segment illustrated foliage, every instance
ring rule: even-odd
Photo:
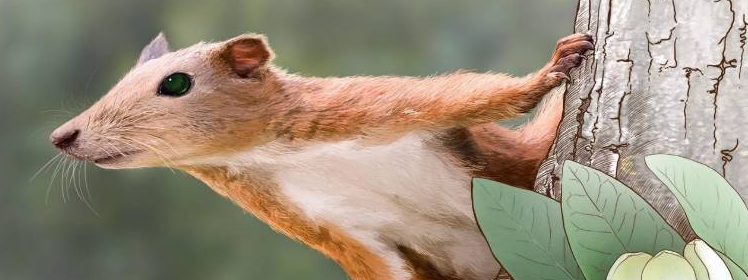
[[[477,220],[494,254],[502,265],[516,280],[545,279],[604,279],[620,256],[633,253],[655,255],[662,252],[683,253],[686,242],[646,201],[629,187],[604,172],[568,160],[563,165],[561,202],[555,201],[541,194],[484,179],[473,179],[473,201]],[[647,166],[673,193],[685,211],[691,225],[698,236],[718,253],[734,279],[748,279],[748,209],[738,194],[720,174],[707,166],[682,157],[667,155],[653,155],[646,157]]]
[[[745,272],[748,271],[748,209],[736,191],[719,173],[700,163],[682,157],[669,155],[652,155],[645,158],[647,165],[655,174],[673,193],[684,210],[695,233],[716,250],[723,254]]]
[[[680,251],[686,245],[684,241],[646,201],[622,183],[604,173],[568,160],[564,165],[562,181],[562,195],[563,223],[573,251],[587,279],[603,279],[612,265],[619,256],[628,252],[646,252],[654,255],[663,250]]]
[[[573,257],[563,229],[560,204],[550,198],[538,195],[530,191],[483,179],[474,179],[473,184],[473,197],[477,217],[479,221],[483,221],[482,228],[492,250],[504,267],[514,272],[513,276],[518,279],[582,279],[582,273]]]

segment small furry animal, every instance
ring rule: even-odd
[[[530,189],[540,162],[547,154],[561,115],[561,98],[553,95],[532,122],[517,130],[499,127],[491,122],[514,117],[533,109],[550,90],[562,84],[571,69],[581,64],[584,53],[594,48],[591,35],[574,34],[560,40],[548,64],[530,76],[518,78],[496,73],[459,72],[431,77],[366,76],[344,77],[307,77],[289,73],[271,64],[274,54],[263,35],[245,34],[220,43],[200,43],[172,53],[162,33],[142,50],[136,66],[93,106],[55,130],[50,137],[55,147],[73,158],[92,162],[103,168],[169,167],[185,171],[284,234],[301,241],[336,261],[353,280],[493,279],[500,269],[476,223],[471,204],[471,177],[483,177]]]

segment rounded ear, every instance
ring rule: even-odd
[[[274,58],[274,54],[268,45],[266,36],[257,34],[244,34],[231,39],[223,43],[220,48],[220,58],[224,60],[239,77],[246,78],[250,76],[258,70],[263,68]]]
[[[139,59],[137,61],[136,66],[140,65],[146,62],[146,61],[160,57],[165,54],[170,52],[169,48],[169,44],[163,32],[159,32],[159,33],[149,44],[145,46],[141,52]]]

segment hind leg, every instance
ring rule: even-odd
[[[553,90],[543,101],[530,122],[517,129],[506,128],[494,123],[489,123],[454,129],[444,132],[441,137],[442,145],[456,157],[469,165],[473,170],[472,175],[476,177],[487,178],[514,186],[532,190],[539,166],[546,157],[555,138],[557,130],[563,112],[563,98],[562,89]]]
[[[513,130],[491,123],[466,128],[460,128],[447,131],[441,138],[442,142],[454,156],[471,167],[473,176],[490,179],[521,188],[532,189],[539,165],[546,156],[555,134],[552,132],[542,139],[537,139],[532,144],[523,140],[521,131]]]

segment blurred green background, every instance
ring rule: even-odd
[[[67,202],[63,202],[60,176],[50,185],[54,165],[30,181],[32,175],[56,154],[47,140],[52,129],[96,100],[131,67],[142,47],[162,29],[176,49],[201,41],[218,41],[246,32],[266,33],[278,57],[275,63],[294,72],[316,76],[365,74],[428,75],[462,68],[499,71],[523,75],[539,67],[548,59],[556,40],[572,31],[576,0],[470,0],[466,1],[408,0],[351,1],[347,0],[188,1],[0,0],[0,279],[315,279],[326,280],[347,278],[337,266],[318,253],[279,234],[185,174],[162,170],[106,171],[89,164],[86,171],[97,216],[69,189]]]

